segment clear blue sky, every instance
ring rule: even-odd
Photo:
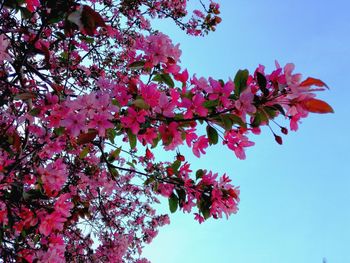
[[[277,145],[268,130],[264,129],[264,135],[252,137],[257,146],[248,149],[246,161],[237,160],[234,154],[220,146],[210,148],[204,159],[190,158],[195,168],[205,167],[221,173],[227,172],[235,184],[241,187],[240,211],[228,220],[210,220],[200,225],[194,221],[192,215],[177,213],[171,216],[171,225],[161,228],[158,236],[145,251],[145,255],[154,263],[214,263],[321,263],[324,256],[328,263],[350,263],[350,126],[349,122],[350,108],[350,2],[346,0],[320,1],[312,0],[241,0],[221,0],[223,22],[216,32],[205,38],[189,38],[168,23],[159,27],[180,44],[183,51],[182,64],[191,72],[199,75],[228,79],[240,68],[254,69],[259,63],[267,66],[267,71],[273,70],[275,58],[282,64],[294,62],[298,73],[323,79],[332,89],[319,95],[333,106],[336,114],[322,115],[312,115],[303,121],[299,131],[284,137],[284,146]],[[168,211],[166,199],[160,210]]]

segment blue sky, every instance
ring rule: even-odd
[[[182,64],[193,74],[226,79],[233,76],[239,68],[255,69],[258,64],[266,65],[268,72],[274,69],[274,59],[278,60],[282,65],[289,62],[296,63],[296,72],[321,79],[332,88],[328,91],[323,92],[318,95],[333,106],[336,114],[320,115],[311,115],[303,121],[298,132],[287,135],[282,146],[277,145],[267,128],[262,135],[251,137],[257,143],[247,151],[247,160],[238,161],[232,152],[220,146],[210,148],[204,158],[189,157],[195,168],[207,168],[220,173],[228,173],[235,184],[241,187],[240,212],[226,220],[210,220],[200,225],[194,221],[192,215],[177,213],[171,216],[171,225],[162,228],[157,238],[145,250],[145,256],[155,263],[194,263],[198,262],[249,263],[321,263],[324,256],[328,263],[350,263],[350,167],[349,110],[350,88],[349,81],[350,45],[349,0],[322,1],[308,0],[258,0],[232,1],[221,1],[223,21],[215,32],[204,38],[187,37],[168,22],[158,26],[171,36],[175,43],[179,42],[183,51]],[[167,203],[164,199],[164,206],[159,207],[160,211],[167,211]]]

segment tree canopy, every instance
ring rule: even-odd
[[[198,9],[188,14],[185,0],[130,0],[116,1],[106,0],[68,1],[36,0],[4,0],[0,7],[0,257],[5,262],[149,262],[142,257],[142,247],[156,236],[160,227],[170,222],[168,215],[159,215],[153,206],[161,195],[168,199],[170,212],[181,211],[192,214],[199,224],[210,218],[217,219],[238,212],[239,188],[233,185],[226,174],[220,176],[206,167],[194,171],[177,146],[186,145],[199,158],[208,147],[219,143],[228,147],[238,159],[245,159],[245,148],[255,145],[249,138],[250,133],[260,134],[262,126],[269,126],[277,143],[282,144],[282,135],[298,130],[298,121],[311,113],[330,113],[334,110],[325,102],[316,98],[315,92],[328,88],[324,82],[312,77],[304,78],[295,72],[293,63],[281,67],[276,61],[276,69],[268,73],[261,64],[254,71],[240,70],[230,79],[225,80],[191,75],[181,62],[181,49],[167,35],[152,28],[151,19],[170,19],[188,34],[199,37],[215,30],[221,21],[219,4],[212,2],[199,4]],[[174,153],[174,160],[160,161],[152,152],[157,147]]]

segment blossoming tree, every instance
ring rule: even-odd
[[[170,211],[194,212],[194,217],[200,223],[210,218],[216,219],[236,213],[239,200],[239,190],[226,175],[220,176],[203,168],[194,172],[177,147],[184,144],[198,157],[204,154],[207,147],[220,143],[227,146],[240,159],[245,159],[245,148],[255,145],[248,137],[250,133],[259,134],[261,126],[275,125],[280,132],[271,132],[278,144],[283,144],[280,134],[287,134],[289,130],[297,130],[299,120],[307,116],[309,112],[326,113],[334,111],[327,103],[315,98],[314,92],[327,87],[322,81],[311,77],[302,80],[301,74],[294,74],[292,63],[282,67],[276,63],[276,69],[269,73],[260,65],[255,71],[241,70],[231,79],[225,80],[192,76],[180,63],[181,49],[166,35],[152,29],[150,20],[169,18],[188,34],[195,36],[205,35],[221,22],[219,5],[213,2],[203,4],[188,19],[185,0],[64,0],[5,0],[0,2],[0,246],[0,262],[149,262],[141,257],[142,247],[156,236],[158,227],[169,223],[168,215],[158,215],[152,205],[158,202],[158,195],[168,198]],[[163,162],[156,159],[152,152],[157,146],[174,152],[174,159]],[[275,117],[289,122],[289,128],[278,125]]]

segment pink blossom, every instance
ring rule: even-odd
[[[175,80],[182,82],[184,84],[186,83],[189,77],[189,75],[187,69],[185,70],[181,73],[178,73],[174,75]]]
[[[286,81],[288,85],[298,84],[300,83],[301,75],[299,74],[292,74],[295,68],[294,64],[290,63],[288,63],[284,68],[284,70]]]
[[[207,115],[208,111],[203,105],[203,104],[205,101],[204,97],[200,94],[197,94],[192,97],[192,100],[183,97],[181,106],[186,108],[187,110],[185,114],[184,113],[184,118],[189,119],[193,118],[193,114],[195,114],[203,117]]]
[[[30,12],[34,12],[40,5],[40,1],[38,0],[26,0],[27,8]]]
[[[200,157],[200,153],[204,154],[206,153],[204,149],[208,147],[209,145],[209,140],[203,135],[202,135],[194,142],[193,147],[193,152],[195,156]]]
[[[176,107],[176,103],[172,101],[169,101],[169,99],[167,95],[163,92],[162,92],[159,98],[159,100],[158,104],[154,109],[155,112],[161,114],[162,114],[166,117],[174,117],[174,108]]]
[[[63,238],[61,235],[51,235],[49,239],[49,249],[40,257],[41,261],[39,262],[56,263],[64,263],[66,262],[64,252],[65,254],[65,246]]]
[[[256,112],[256,108],[253,103],[254,95],[251,91],[251,89],[250,88],[246,88],[240,95],[239,100],[238,99],[235,103],[235,106],[240,113],[240,114],[244,119],[246,115],[248,113],[254,113]]]
[[[88,125],[89,128],[96,129],[98,132],[99,136],[104,137],[105,137],[107,129],[112,128],[114,127],[112,123],[109,120],[109,116],[105,113],[98,113],[93,116]]]
[[[66,128],[70,135],[74,137],[77,137],[83,129],[84,133],[86,131],[86,127],[85,125],[86,121],[86,117],[83,114],[79,113],[71,112],[67,117],[62,120],[61,119],[60,125]]]
[[[213,92],[213,90],[211,86],[209,84],[207,80],[203,77],[199,78],[199,79],[194,75],[191,80],[191,84],[195,86],[192,90],[193,93],[196,93],[198,91],[204,91],[209,94]]]
[[[10,56],[7,51],[7,49],[10,43],[8,39],[4,36],[6,35],[1,34],[0,37],[0,64],[2,64],[5,60],[10,61],[12,60]]]
[[[238,131],[232,130],[225,133],[225,139],[224,144],[227,144],[228,148],[234,151],[234,152],[237,157],[238,158],[242,160],[246,158],[245,152],[244,148],[249,147],[254,145],[254,142],[249,141],[247,137],[240,131]]]
[[[154,141],[158,136],[158,135],[155,129],[153,128],[147,128],[145,132],[146,133],[140,134],[139,133],[138,138],[142,143],[144,145],[148,144],[153,145]]]
[[[183,139],[182,141],[181,133],[178,129],[179,125],[175,122],[171,122],[169,125],[163,124],[159,127],[159,132],[161,136],[165,150],[171,150],[175,149],[178,145],[182,144]]]
[[[74,207],[73,203],[67,200],[71,197],[70,194],[67,193],[65,194],[60,195],[56,202],[54,206],[55,210],[56,211],[66,218],[70,216],[71,216],[70,210]]]
[[[144,123],[145,121],[145,117],[147,114],[145,110],[141,110],[137,112],[132,108],[130,107],[127,112],[127,115],[120,118],[123,125],[127,128],[131,129],[132,133],[137,135],[140,129],[140,124]]]
[[[205,221],[203,217],[198,213],[194,213],[195,217],[195,221],[196,219],[200,224],[204,222]]]
[[[212,100],[219,100],[219,105],[221,104],[222,106],[227,107],[231,107],[232,102],[229,98],[230,94],[233,92],[234,88],[234,84],[232,80],[227,81],[223,86],[219,81],[217,81],[211,78],[209,78],[209,82],[211,86],[213,91],[209,95],[209,99]]]
[[[2,225],[6,225],[8,222],[7,211],[6,204],[2,201],[0,201],[0,224]]]
[[[147,37],[142,40],[139,40],[137,44],[137,48],[144,51],[147,58],[152,67],[160,63],[165,63],[168,61],[168,57],[172,58],[176,63],[179,59],[181,52],[178,45],[174,46],[171,41],[169,37],[161,33],[155,35],[151,35]]]
[[[51,196],[51,195],[55,196],[56,195],[58,191],[60,191],[62,187],[66,181],[68,175],[67,174],[66,165],[64,164],[62,159],[58,159],[52,163],[49,164],[45,167],[42,166],[38,168],[38,172],[41,176],[41,179],[46,193]]]
[[[160,97],[160,93],[156,84],[152,83],[148,85],[146,85],[141,82],[141,94],[145,102],[152,108],[157,106]]]
[[[55,212],[52,213],[44,217],[40,224],[39,229],[40,233],[46,236],[49,236],[53,231],[57,230],[62,231],[64,222],[67,220],[66,218],[62,217],[61,213],[55,211]]]
[[[172,184],[171,184],[162,183],[158,185],[158,192],[163,196],[169,198],[172,193],[174,189],[174,185]]]

